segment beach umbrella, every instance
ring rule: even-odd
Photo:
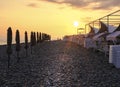
[[[26,55],[27,57],[27,49],[29,48],[28,43],[28,38],[27,31],[25,31],[25,43]]]
[[[42,33],[42,41],[46,40],[45,39],[45,33]]]
[[[104,23],[100,21],[100,23],[101,27],[97,33],[99,33],[108,32],[108,28],[105,23]]]
[[[112,32],[120,31],[120,23],[119,26]]]
[[[36,38],[36,34],[37,33],[33,32],[32,41],[32,48],[33,46],[35,50],[35,46],[37,42]]]
[[[35,46],[37,41],[36,38],[36,33],[34,32],[33,36],[34,40],[33,38],[34,42],[34,44]]]
[[[48,39],[50,42],[51,38],[51,35],[48,35]]]
[[[89,32],[86,36],[88,38],[89,37],[90,38],[94,36],[95,35],[95,31],[93,27],[90,25],[89,26],[90,31]]]
[[[37,31],[37,43],[39,43],[39,33]]]
[[[16,43],[16,47],[17,57],[18,59],[17,61],[18,63],[20,58],[19,57],[20,45],[20,37],[19,30],[16,30],[16,35],[15,39]]]
[[[89,35],[90,34],[95,34],[95,31],[92,26],[89,25],[90,29]]]
[[[51,40],[51,35],[49,35],[49,40]]]
[[[32,53],[32,48],[34,45],[34,36],[32,31],[31,34],[30,38],[31,48],[31,55]]]
[[[43,42],[43,33],[41,33],[41,42]]]
[[[39,39],[40,43],[42,41],[41,37],[42,39],[41,35],[41,31],[39,34]]]
[[[8,67],[9,69],[10,61],[10,56],[12,53],[12,46],[11,48],[12,42],[12,30],[10,26],[7,31],[7,48],[8,60]]]
[[[47,34],[45,34],[45,40],[49,40],[50,38],[51,37]]]
[[[44,40],[49,41],[47,40],[51,40],[51,36],[47,34],[44,34]]]
[[[33,32],[31,32],[30,42],[32,47],[34,45],[33,43],[34,39],[33,41],[34,38],[33,37]]]

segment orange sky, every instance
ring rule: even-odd
[[[24,32],[25,30],[29,32],[32,31],[44,32],[52,35],[52,39],[61,38],[65,35],[67,35],[76,34],[77,32],[76,28],[73,24],[74,21],[78,21],[79,22],[79,26],[77,27],[85,27],[84,25],[90,21],[91,21],[119,9],[120,4],[115,3],[118,2],[120,2],[119,0],[108,0],[104,1],[104,3],[108,4],[108,6],[106,6],[102,4],[103,2],[103,0],[95,1],[97,0],[11,0],[0,0],[0,41],[6,41],[6,37],[7,29],[10,25],[11,26],[13,31],[13,36],[15,36],[15,30],[18,29],[20,30],[21,38],[21,40],[24,40]],[[14,42],[14,37],[13,40]]]

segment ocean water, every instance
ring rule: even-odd
[[[2,37],[0,39],[0,45],[6,45],[7,43],[7,39]]]
[[[7,41],[5,40],[0,40],[0,45],[7,45]],[[20,43],[24,43],[24,40],[21,40]],[[15,41],[12,41],[12,44],[15,44]]]
[[[2,41],[0,41],[0,45],[6,45],[7,43],[8,42]]]

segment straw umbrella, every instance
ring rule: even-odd
[[[49,41],[51,41],[51,35],[49,35]]]
[[[15,40],[16,42],[16,46],[17,58],[18,58],[17,62],[19,62],[20,58],[19,56],[20,46],[20,37],[19,30],[16,30],[16,36]]]
[[[36,47],[35,46],[37,42],[36,37],[36,33],[34,31],[33,37],[34,38],[33,41],[34,46],[33,44],[34,48],[34,51],[36,51]]]
[[[31,32],[30,42],[31,44],[31,55],[32,53],[32,48],[34,45],[34,39],[33,32]]]
[[[37,43],[39,43],[39,33],[37,31]]]
[[[39,40],[41,43],[41,31],[39,34]]]
[[[33,36],[34,40],[33,38],[34,42],[34,44],[35,46],[37,41],[36,38],[36,33],[34,32]]]
[[[45,39],[45,33],[42,33],[42,43]]]
[[[8,60],[8,67],[9,69],[10,61],[10,56],[12,53],[12,46],[11,48],[12,42],[12,30],[10,26],[7,31],[7,48]]]
[[[28,38],[27,31],[25,31],[25,43],[26,55],[27,57],[27,49],[29,48],[28,43]]]

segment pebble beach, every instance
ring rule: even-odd
[[[0,46],[0,87],[120,87],[120,69],[115,68],[112,64],[109,64],[109,57],[107,56],[105,57],[104,53],[98,52],[91,49],[87,49],[82,46],[78,45],[74,43],[62,41],[63,40],[59,40],[57,41],[51,41],[40,43],[38,43],[33,49],[33,51],[32,55],[29,47],[28,51],[28,55],[27,57],[25,52],[26,52],[24,48],[24,44],[21,44],[20,59],[18,63],[17,60],[15,49],[15,45],[13,45],[13,54],[11,55],[10,66],[8,69],[7,65],[7,61],[6,46],[4,45]]]

